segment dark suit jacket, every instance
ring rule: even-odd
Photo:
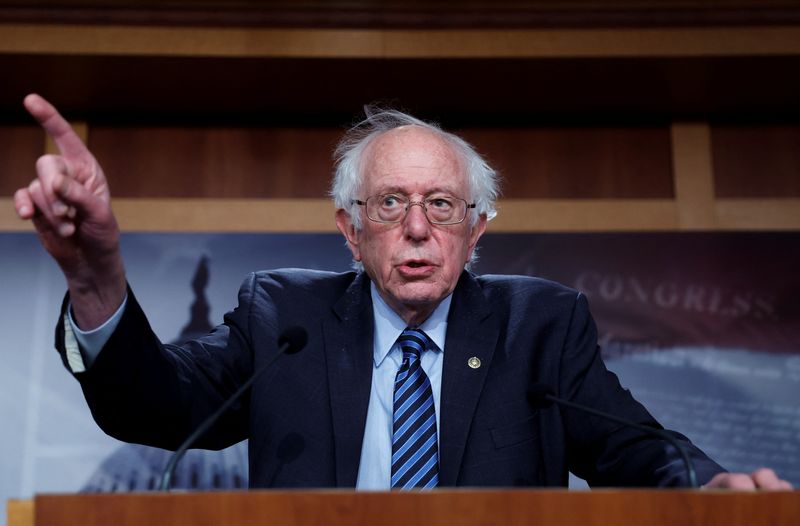
[[[131,291],[121,322],[89,371],[77,375],[96,421],[107,433],[122,440],[173,449],[265,361],[276,353],[278,336],[288,327],[300,325],[308,332],[308,346],[300,353],[281,357],[255,384],[245,400],[228,413],[198,445],[209,448],[222,448],[249,437],[250,481],[252,487],[353,487],[356,483],[371,384],[374,327],[368,277],[362,273],[333,274],[302,269],[253,273],[240,288],[238,305],[210,335],[179,348],[159,343]],[[448,321],[442,377],[440,417],[440,486],[565,486],[569,469],[593,485],[641,486],[670,486],[684,483],[683,467],[671,446],[612,423],[556,407],[534,411],[525,398],[530,383],[551,385],[559,396],[652,426],[659,425],[604,366],[597,344],[596,328],[583,295],[560,285],[531,277],[488,276],[476,277],[464,271],[455,290]],[[723,469],[690,444],[701,484]],[[63,326],[59,325],[56,341],[63,354]],[[479,369],[466,365],[471,356],[481,360]]]

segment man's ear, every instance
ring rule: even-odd
[[[345,210],[340,208],[336,210],[335,218],[337,227],[341,233],[346,237],[347,244],[351,251],[354,261],[358,262],[361,261],[359,241],[359,233],[353,224],[350,214]]]
[[[477,222],[471,227],[469,235],[469,242],[466,261],[469,262],[471,258],[478,240],[486,230],[487,222],[487,218],[485,214],[481,214]]]

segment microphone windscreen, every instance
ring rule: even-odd
[[[550,386],[540,383],[534,383],[529,386],[527,393],[527,399],[532,408],[539,409],[543,409],[548,407],[554,403],[546,397],[551,396],[555,396],[555,391]]]
[[[307,342],[308,336],[307,332],[303,327],[293,326],[285,330],[278,339],[278,343],[279,347],[287,346],[284,352],[286,354],[293,354],[298,352],[304,348]]]

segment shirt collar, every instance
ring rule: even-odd
[[[406,327],[406,323],[381,297],[374,283],[372,281],[370,288],[375,322],[374,341],[374,363],[377,368],[390,352],[402,332]],[[442,300],[430,316],[419,326],[429,337],[440,351],[444,352],[447,324],[447,319],[452,298],[452,293]]]

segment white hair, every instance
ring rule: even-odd
[[[498,174],[472,146],[460,137],[444,131],[436,124],[423,121],[403,112],[391,109],[384,109],[367,106],[365,110],[366,118],[350,129],[339,143],[334,153],[335,171],[330,193],[337,209],[341,208],[348,212],[356,229],[361,229],[361,215],[354,200],[368,198],[359,194],[364,177],[365,151],[372,142],[385,133],[403,126],[419,126],[433,133],[450,145],[466,173],[467,177],[470,202],[475,203],[475,214],[471,214],[471,224],[475,225],[480,215],[485,215],[488,221],[496,216],[495,204],[499,191]]]

